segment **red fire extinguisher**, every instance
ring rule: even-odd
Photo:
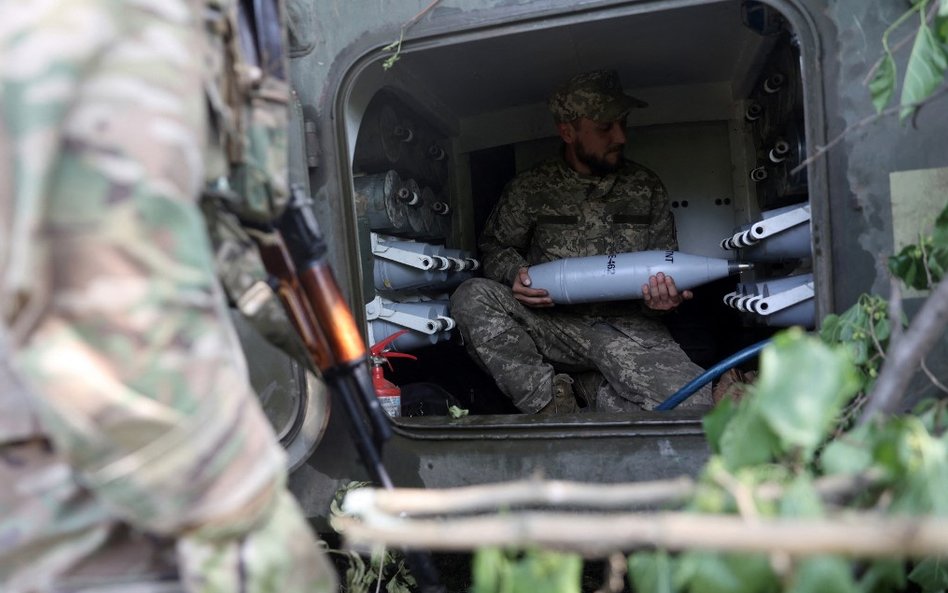
[[[390,417],[401,417],[401,390],[397,385],[385,378],[382,364],[387,364],[391,370],[392,368],[389,358],[407,358],[417,360],[416,356],[410,354],[390,351],[386,349],[393,341],[410,330],[405,329],[399,331],[371,346],[370,350],[372,366],[372,375],[373,383],[377,396],[382,407]]]

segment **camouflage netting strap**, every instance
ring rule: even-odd
[[[283,15],[282,6],[278,0],[255,3],[269,14],[254,15],[242,0],[209,0],[206,21],[208,62],[217,65],[219,74],[206,88],[211,114],[212,132],[209,150],[219,153],[210,161],[215,164],[208,169],[209,186],[213,187],[226,178],[229,210],[251,223],[269,223],[281,215],[289,199],[287,134],[290,87],[286,80],[285,32],[283,28],[257,24],[270,19],[282,24]]]
[[[250,231],[242,225],[238,217],[227,209],[226,199],[205,191],[201,205],[210,236],[219,277],[229,302],[263,337],[312,371],[318,373],[299,335],[295,332],[278,295],[269,284],[269,277]]]
[[[288,126],[290,89],[285,80],[287,69],[284,35],[280,26],[283,21],[282,4],[276,0],[255,1],[253,12],[244,0],[210,0],[206,20],[209,60],[222,73],[206,87],[212,131],[208,148],[207,186],[202,199],[202,207],[213,246],[219,275],[229,301],[267,340],[315,372],[309,355],[289,320],[279,298],[269,283],[269,276],[245,222],[262,228],[283,214],[288,198]]]

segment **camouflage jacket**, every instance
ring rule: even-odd
[[[545,162],[520,175],[509,183],[488,221],[480,242],[485,276],[508,285],[512,284],[519,268],[562,258],[647,250],[677,248],[672,214],[668,206],[665,187],[653,172],[641,165],[627,161],[617,173],[602,177],[579,175],[560,158]]]
[[[19,378],[43,435],[30,435],[0,422],[0,448],[11,452],[28,436],[46,436],[54,454],[34,470],[5,454],[2,461],[26,476],[0,491],[0,577],[6,591],[45,591],[62,575],[99,551],[120,525],[142,534],[177,540],[179,569],[189,591],[326,591],[332,582],[298,507],[285,489],[285,458],[248,382],[245,362],[217,283],[210,244],[196,201],[204,184],[207,125],[205,60],[205,0],[51,0],[43,3],[0,3],[0,310],[9,333],[11,371]],[[2,410],[13,405],[13,392],[4,388]]]

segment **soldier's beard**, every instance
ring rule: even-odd
[[[622,153],[623,145],[619,145],[612,147],[602,156],[598,156],[588,152],[582,142],[576,142],[574,146],[577,161],[588,167],[591,173],[598,176],[604,176],[616,172],[620,167],[624,159]],[[611,163],[608,159],[611,154],[615,154],[615,161]]]

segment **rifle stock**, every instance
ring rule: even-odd
[[[350,418],[350,428],[362,459],[372,478],[384,488],[393,489],[393,483],[381,459],[381,446],[392,434],[388,418],[378,401],[368,368],[369,354],[351,311],[344,299],[326,258],[327,248],[312,210],[312,199],[298,186],[293,186],[292,198],[271,243],[266,247],[275,251],[264,258],[268,271],[280,276],[280,289],[285,286],[290,294],[283,300],[291,316],[301,315],[293,324],[301,326],[316,340],[311,352],[330,388],[336,391]],[[445,591],[430,553],[418,551],[405,551],[406,561],[424,593],[441,593]],[[363,421],[366,415],[373,433]]]
[[[262,233],[250,228],[249,233],[254,239],[266,268],[276,281],[276,291],[295,329],[302,340],[314,366],[324,373],[336,365],[329,341],[307,299],[303,298],[303,292],[298,279],[296,268],[281,235],[277,232]]]

